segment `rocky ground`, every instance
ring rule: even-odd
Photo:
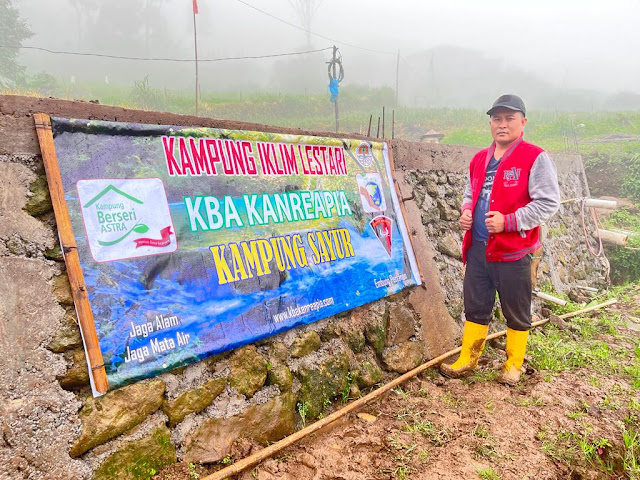
[[[487,346],[479,371],[472,377],[462,380],[446,380],[433,369],[387,394],[383,398],[348,416],[236,477],[242,480],[277,480],[446,479],[586,479],[619,478],[640,479],[640,331],[640,286],[631,286],[614,292],[620,303],[606,310],[568,320],[566,324],[548,324],[532,333],[524,378],[516,389],[495,383],[496,372],[504,358],[502,339]],[[157,480],[196,480],[261,448],[249,442],[236,443],[233,453],[217,465],[174,464],[155,476]]]

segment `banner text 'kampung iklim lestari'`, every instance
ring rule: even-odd
[[[420,282],[414,257],[392,183],[386,145],[356,140],[270,133],[52,118],[54,140],[67,205],[110,388],[130,383],[370,302]]]

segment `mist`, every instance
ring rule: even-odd
[[[283,0],[198,0],[197,23],[200,91],[243,92],[321,93],[327,91],[327,63],[331,57],[331,50],[285,57],[207,62],[222,57],[259,56],[339,47],[345,71],[344,85],[387,86],[395,90],[397,80],[399,103],[410,106],[485,108],[499,93],[512,92],[521,94],[533,109],[595,110],[594,109],[640,109],[640,64],[635,53],[640,50],[640,35],[636,35],[640,11],[638,0],[576,1],[499,2],[494,0],[420,1],[383,2],[378,0],[329,0],[309,2],[318,7],[310,18],[308,36],[293,1]],[[35,35],[22,44],[62,51],[136,57],[194,59],[192,0],[22,0],[13,2]],[[180,90],[194,89],[194,63],[128,60],[65,55],[22,49],[19,59],[31,76],[43,71],[56,76],[64,85],[79,81],[130,85],[145,78],[153,87]]]

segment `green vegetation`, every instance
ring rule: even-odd
[[[299,414],[301,419],[302,425],[304,427],[306,426],[307,412],[309,405],[307,402],[298,402],[297,405],[297,410]]]
[[[611,263],[612,267],[611,277],[613,282],[620,284],[630,282],[636,282],[640,280],[640,203],[632,207],[623,207],[613,212],[607,219],[605,225],[606,229],[628,232],[628,238],[627,247],[611,246],[607,246],[606,253]],[[638,195],[640,195],[640,156],[636,156],[636,162],[638,166],[638,172],[636,177],[632,177],[633,183],[638,189]],[[635,193],[633,198],[640,199]]]
[[[483,469],[479,469],[478,468],[477,473],[480,479],[485,480],[499,480],[500,477],[498,475],[493,469],[492,467],[488,467],[488,468]]]

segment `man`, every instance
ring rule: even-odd
[[[499,97],[488,112],[493,144],[476,154],[471,161],[459,222],[465,233],[462,249],[466,270],[464,281],[464,293],[465,323],[460,357],[452,365],[440,364],[443,375],[456,378],[471,374],[476,367],[485,343],[497,291],[507,324],[506,354],[507,358],[497,381],[514,386],[519,380],[531,323],[531,254],[539,248],[539,226],[550,218],[560,206],[556,167],[544,149],[523,141],[524,128],[527,122],[525,105],[519,96],[508,94]]]

